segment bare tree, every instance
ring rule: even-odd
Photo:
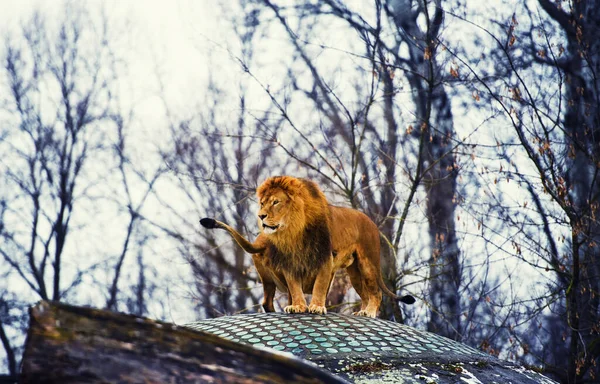
[[[131,119],[125,121],[122,113],[115,115],[112,119],[117,129],[117,141],[114,147],[115,156],[118,160],[118,172],[121,178],[122,192],[115,191],[115,196],[124,196],[126,200],[124,203],[116,202],[121,206],[125,207],[128,218],[122,248],[114,267],[114,276],[108,292],[108,297],[105,308],[112,310],[117,310],[119,287],[119,283],[127,254],[132,252],[130,244],[138,237],[138,241],[134,243],[138,251],[137,261],[139,268],[138,283],[135,289],[134,300],[137,304],[127,307],[134,310],[135,314],[144,315],[144,296],[146,292],[145,287],[146,282],[142,252],[149,235],[147,230],[138,230],[143,218],[142,212],[148,198],[155,188],[155,184],[165,171],[164,167],[159,163],[157,167],[146,171],[136,168],[129,156],[129,148],[133,145],[130,141],[137,140],[127,136],[126,124],[131,124]],[[133,194],[134,188],[139,192],[143,187],[143,191],[137,199]],[[130,180],[135,177],[134,183]]]
[[[560,155],[565,156],[563,167],[551,171],[552,183],[558,199],[564,199],[564,207],[572,228],[571,235],[572,258],[570,268],[571,277],[566,291],[570,337],[568,375],[569,383],[581,380],[587,376],[597,379],[598,369],[594,368],[600,360],[600,348],[597,344],[597,335],[600,330],[600,241],[600,183],[598,179],[600,172],[600,82],[597,77],[600,66],[600,35],[597,28],[600,18],[599,2],[571,2],[567,10],[548,1],[540,0],[539,4],[566,35],[565,56],[560,58],[560,49],[554,58],[538,54],[541,61],[558,69],[564,77],[564,100],[566,104],[562,118],[564,133],[562,153],[554,154],[551,149],[542,153],[552,161]]]
[[[461,313],[459,288],[462,281],[459,258],[460,254],[455,227],[455,205],[457,169],[453,155],[455,135],[450,100],[444,86],[447,77],[443,60],[438,52],[444,18],[443,0],[436,1],[392,1],[387,3],[385,7],[387,13],[393,21],[398,36],[391,50],[395,55],[395,65],[405,68],[407,78],[412,88],[418,126],[415,131],[424,143],[423,159],[426,169],[423,177],[427,190],[427,205],[426,214],[429,224],[431,255],[429,262],[430,266],[430,293],[431,306],[428,330],[459,340],[462,332],[459,315]],[[404,59],[399,53],[401,43],[408,45],[409,57]],[[416,20],[424,16],[425,26],[420,28]]]
[[[321,138],[304,129],[276,94],[255,77],[276,106],[288,127],[291,136],[297,136],[297,141],[279,145],[287,156],[297,161],[337,189],[352,206],[369,212],[380,224],[382,236],[390,246],[383,256],[386,281],[397,290],[400,279],[396,258],[408,210],[419,186],[426,185],[431,243],[431,296],[431,327],[446,335],[457,338],[460,331],[458,320],[460,301],[458,295],[460,282],[459,255],[454,225],[454,206],[456,170],[452,153],[455,146],[450,103],[443,85],[444,79],[437,57],[437,39],[442,29],[443,11],[439,2],[376,2],[372,5],[352,9],[340,2],[330,1],[313,4],[280,5],[273,1],[259,1],[273,14],[287,36],[299,62],[305,66],[307,74],[289,71],[290,88],[302,95],[324,117],[319,128],[324,134]],[[353,50],[363,49],[361,53],[349,53],[365,63],[354,70],[363,77],[355,85],[358,108],[350,108],[328,79],[329,75],[310,53],[318,38],[318,26],[341,21],[356,32],[359,44],[347,43]],[[402,109],[398,107],[399,78],[407,78],[413,94],[414,120],[408,123],[399,121]],[[399,198],[399,173],[408,172],[410,191],[403,203]],[[402,315],[396,302],[386,302],[381,316],[402,320]],[[402,152],[412,147],[416,166],[402,165],[406,160]],[[297,142],[317,150],[306,155],[298,150]],[[414,143],[407,142],[403,126],[409,126],[409,135],[415,138]],[[425,17],[427,30],[422,30],[417,24],[418,17]],[[321,43],[322,53],[334,48]],[[409,47],[407,57],[400,50],[402,45]],[[339,153],[350,153],[347,158]]]
[[[262,133],[257,133],[261,118],[268,115],[268,111],[251,110],[252,97],[245,79],[235,82],[233,91],[215,70],[211,69],[209,83],[202,101],[202,108],[189,114],[191,117],[181,118],[169,112],[171,131],[170,149],[163,151],[163,159],[170,169],[172,179],[182,197],[176,203],[158,194],[158,198],[168,214],[175,217],[174,223],[154,223],[180,244],[178,252],[191,267],[192,275],[192,287],[188,292],[202,316],[211,317],[259,309],[260,283],[258,275],[253,271],[251,257],[221,234],[206,230],[198,224],[201,217],[217,217],[246,232],[251,239],[258,234],[253,203],[256,185],[266,176],[264,169],[268,168],[275,137]],[[228,5],[223,4],[223,14],[230,19],[238,48],[216,47],[235,57],[240,65],[250,69],[254,64],[254,40],[258,13],[253,11],[251,2],[241,2],[244,11],[227,9]],[[170,107],[165,99],[165,108],[170,112]],[[233,108],[230,100],[235,100]]]
[[[9,300],[7,291],[3,291],[0,297],[0,340],[6,359],[7,376],[6,379],[9,380],[16,381],[18,373],[18,349],[13,342],[7,331],[8,331],[8,327],[18,326],[17,321],[19,319],[15,319],[15,315],[10,313],[11,308],[21,305],[15,305],[15,300]],[[0,375],[0,379],[2,379],[4,375]]]
[[[487,239],[491,245],[502,239],[513,251],[501,250],[512,255],[537,274],[544,287],[512,309],[521,311],[507,318],[511,336],[531,360],[542,364],[563,383],[595,382],[600,352],[597,346],[597,334],[600,324],[598,243],[600,232],[598,221],[598,200],[600,193],[597,176],[600,156],[598,138],[600,120],[599,85],[596,74],[599,68],[597,24],[600,20],[596,2],[570,2],[564,5],[540,0],[538,9],[525,6],[491,27],[476,25],[493,44],[494,74],[474,60],[458,54],[459,65],[474,81],[474,98],[485,97],[500,108],[512,129],[508,135],[497,135],[496,155],[508,166],[489,173],[505,177],[507,183],[513,180],[523,193],[515,199],[503,195],[489,211],[505,224],[505,228]],[[491,216],[486,214],[486,225],[490,230]]]
[[[3,187],[0,191],[0,257],[3,261],[0,272],[8,278],[0,280],[1,304],[12,315],[0,312],[0,334],[9,372],[14,375],[23,337],[17,336],[26,326],[26,308],[37,300],[68,301],[99,305],[95,300],[94,293],[107,293],[107,307],[117,309],[120,276],[125,268],[123,262],[133,238],[142,239],[149,237],[139,226],[139,216],[146,197],[135,202],[129,189],[135,176],[145,185],[147,197],[161,170],[146,176],[133,167],[125,143],[129,127],[124,123],[127,115],[121,111],[117,84],[123,71],[124,62],[112,45],[119,25],[111,25],[107,14],[94,15],[77,6],[67,4],[70,10],[57,20],[51,20],[40,12],[35,12],[14,34],[6,35],[2,69],[4,92],[0,103],[3,122],[0,132],[0,179]],[[111,231],[99,227],[101,239],[96,238],[90,230],[112,209],[118,209],[125,206],[130,218],[121,250],[110,241]],[[114,271],[114,278],[109,286],[88,284],[98,280],[105,270]],[[123,190],[119,189],[113,177],[121,174]],[[114,248],[119,255],[114,266],[110,261]],[[120,227],[122,223],[113,221],[111,229]],[[139,288],[151,285],[140,279]],[[111,200],[115,205],[100,204]],[[125,205],[119,196],[125,196]]]

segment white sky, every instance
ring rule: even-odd
[[[132,89],[135,93],[134,102],[145,103],[158,94],[155,82],[157,72],[161,75],[165,84],[165,93],[172,107],[176,109],[180,101],[188,100],[185,104],[189,107],[189,100],[198,97],[198,86],[205,83],[209,63],[205,57],[216,48],[212,41],[222,42],[225,37],[220,33],[218,13],[214,3],[207,1],[180,0],[172,1],[148,0],[85,0],[91,9],[97,9],[99,5],[104,5],[109,15],[119,23],[124,23],[130,19],[132,25],[125,32],[131,48],[130,71],[135,74],[132,78]],[[0,0],[0,33],[18,27],[20,21],[29,17],[33,9],[40,9],[45,14],[63,11],[63,0]],[[152,104],[143,106],[145,113],[156,113],[157,117],[164,115],[156,103],[160,100],[152,100]],[[150,121],[154,120],[148,115]]]

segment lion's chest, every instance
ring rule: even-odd
[[[280,271],[285,271],[294,275],[303,281],[313,281],[319,269],[327,259],[331,257],[332,251],[331,239],[328,227],[326,221],[314,223],[305,227],[302,233],[293,240],[282,238],[273,238],[269,248],[269,261],[273,268]]]

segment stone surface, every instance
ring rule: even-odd
[[[396,323],[379,319],[333,314],[324,315],[267,313],[228,316],[186,324],[188,328],[213,334],[232,341],[291,354],[309,360],[349,381],[365,383],[377,382],[396,383],[483,383],[539,383],[550,384],[555,382],[536,372],[513,365],[458,342],[434,334]]]

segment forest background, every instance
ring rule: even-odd
[[[197,220],[208,215],[226,221],[252,238],[257,235],[255,188],[268,176],[287,174],[316,180],[332,202],[366,212],[381,228],[383,276],[389,288],[418,297],[416,305],[404,308],[385,298],[380,317],[439,333],[508,360],[537,367],[562,383],[598,382],[600,360],[600,225],[599,221],[600,119],[600,5],[598,0],[380,0],[366,1],[256,0],[152,2],[142,1],[1,1],[0,11],[0,372],[7,380],[17,377],[27,323],[27,307],[42,299],[103,308],[179,323],[210,317],[258,311],[262,288],[250,259],[226,235],[201,228]],[[328,298],[329,311],[351,312],[358,299],[345,274],[339,272]]]

